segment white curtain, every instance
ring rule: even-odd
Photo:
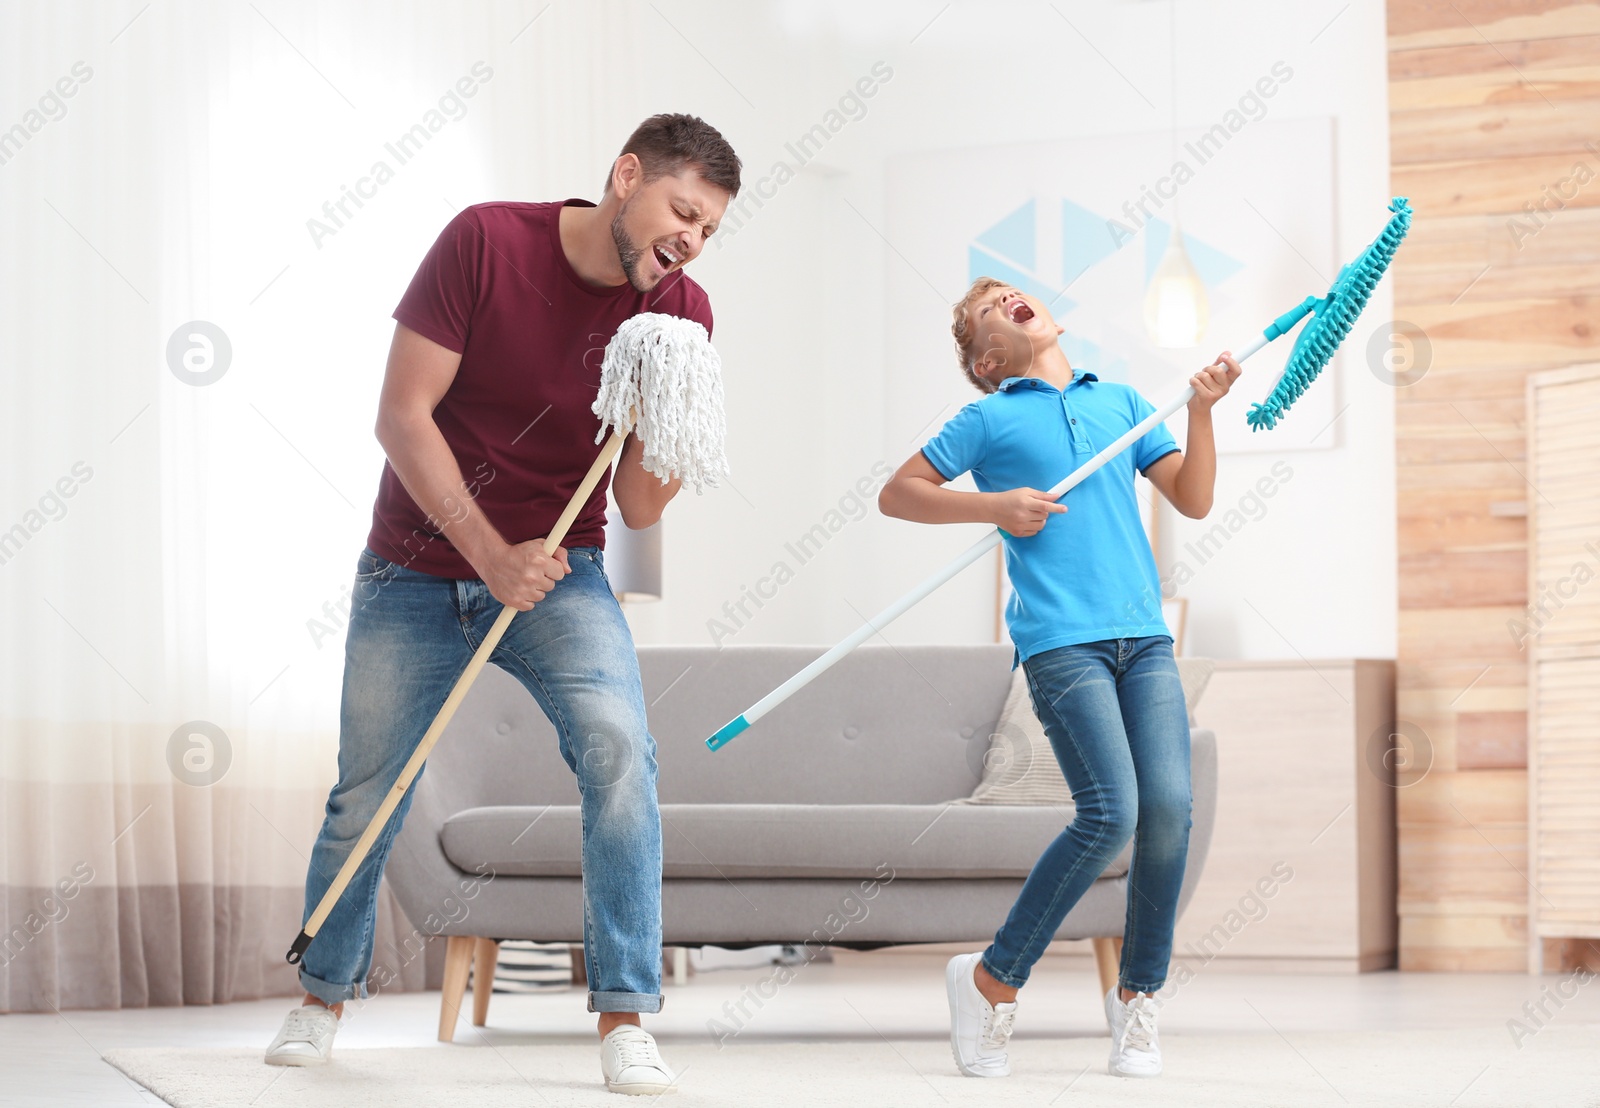
[[[282,954],[298,928],[305,864],[335,767],[344,611],[382,459],[371,432],[394,305],[428,244],[457,208],[484,200],[594,196],[615,146],[646,111],[630,75],[638,71],[636,14],[628,4],[155,3],[27,4],[0,9],[0,227],[0,430],[5,460],[0,487],[0,1011],[219,1002],[296,990]],[[412,930],[386,897],[378,959]],[[400,987],[421,987],[421,966],[403,969]]]

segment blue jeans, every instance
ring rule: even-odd
[[[591,1011],[652,1013],[660,1010],[662,842],[657,800],[655,742],[649,733],[637,658],[629,629],[607,580],[598,547],[569,549],[571,571],[533,609],[516,614],[490,659],[521,681],[556,728],[562,755],[577,776],[581,807],[585,953]],[[338,782],[330,794],[306,882],[305,918],[309,918],[502,608],[480,579],[454,580],[410,570],[365,550],[359,560],[347,638],[342,700]],[[412,797],[409,791],[304,955],[299,978],[307,991],[329,1004],[367,994],[366,982],[371,966],[380,875]]]
[[[1074,819],[1045,851],[1032,870],[1010,914],[983,955],[983,965],[998,981],[1020,988],[1070,910],[1132,838],[1134,845],[1119,983],[1129,990],[1152,993],[1165,984],[1191,827],[1190,738],[1185,701],[1168,637],[1155,636],[1078,644],[1045,651],[1024,662],[1032,702],[1071,789],[1076,808]]]

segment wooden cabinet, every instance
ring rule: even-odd
[[[1428,756],[1413,737],[1394,738],[1395,668],[1392,661],[1221,661],[1195,713],[1197,725],[1215,730],[1218,743],[1219,796],[1215,832],[1201,882],[1176,931],[1173,972],[1181,977],[1180,964],[1193,973],[1216,960],[1263,969],[1357,972],[1394,966],[1397,947],[1396,783],[1416,775],[1405,770]]]
[[[1591,364],[1532,375],[1527,388],[1529,509],[1528,608],[1511,632],[1529,654],[1529,970],[1543,972],[1545,943],[1565,939],[1600,939],[1600,365]]]

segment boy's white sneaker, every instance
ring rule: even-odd
[[[991,1006],[979,991],[974,980],[974,971],[982,957],[981,952],[956,956],[947,963],[946,979],[951,1021],[951,1043],[954,1059],[961,1073],[971,1077],[1006,1077],[1011,1073],[1005,1047],[1012,1032],[1017,1003],[1012,1002]]]
[[[306,1005],[294,1009],[288,1014],[280,1031],[265,1052],[265,1062],[270,1065],[305,1067],[326,1063],[330,1059],[334,1037],[339,1025],[339,1018],[328,1008],[318,1005]]]
[[[1126,1077],[1155,1077],[1160,1075],[1162,1067],[1156,1018],[1160,1006],[1153,996],[1138,993],[1128,1002],[1121,1001],[1115,986],[1106,995],[1105,1004],[1108,1022],[1111,1028],[1112,1040],[1108,1069],[1110,1075]]]
[[[675,1076],[662,1059],[653,1037],[638,1026],[624,1023],[606,1035],[601,1042],[601,1063],[607,1089],[613,1092],[632,1095],[658,1095],[676,1091]]]

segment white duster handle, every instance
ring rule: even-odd
[[[717,750],[912,607],[1002,542],[1001,531],[994,529],[949,563],[869,620],[839,643],[725,725],[705,742],[710,749]],[[1052,499],[1057,499],[1097,471],[1159,424],[1185,406],[1195,395],[1194,389],[1187,385],[1182,392],[1134,426],[1049,490]],[[1270,341],[1264,334],[1236,357],[1241,362],[1261,349]]]

